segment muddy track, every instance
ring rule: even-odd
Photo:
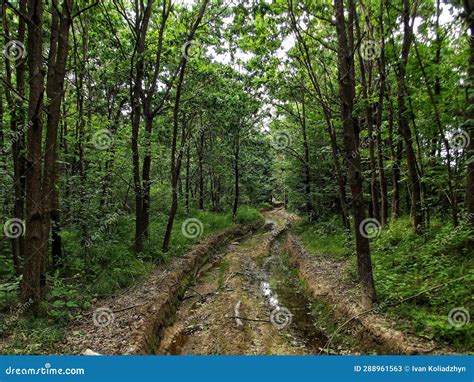
[[[72,327],[64,347],[64,353],[83,353],[86,348],[101,354],[230,354],[363,354],[446,353],[450,352],[393,329],[393,324],[374,312],[365,313],[356,302],[360,300],[357,285],[344,277],[348,265],[324,257],[307,254],[296,238],[287,232],[292,217],[282,210],[264,212],[267,222],[262,229],[260,223],[232,228],[205,239],[184,256],[176,260],[166,269],[158,269],[143,283],[115,298],[96,303],[95,312],[105,306],[111,309],[111,325],[97,326],[89,316]]]
[[[260,231],[243,240],[232,242],[214,262],[202,268],[193,286],[187,290],[177,310],[174,323],[165,328],[154,354],[319,354],[328,341],[331,331],[323,320],[319,319],[315,307],[317,303],[311,299],[301,283],[292,265],[286,261],[283,245],[286,234],[287,215],[281,211],[265,212],[271,231]],[[333,345],[332,354],[350,354],[368,350],[351,343],[345,343],[343,337],[339,336]]]

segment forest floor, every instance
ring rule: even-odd
[[[295,251],[296,240],[287,230],[291,216],[282,210],[264,212],[266,220],[265,229],[250,232],[233,232],[233,238],[219,250],[209,255],[208,240],[222,241],[226,233],[205,241],[165,272],[158,272],[140,286],[124,293],[116,301],[98,302],[96,306],[112,306],[104,311],[98,309],[79,325],[72,325],[63,349],[64,353],[137,354],[346,354],[449,353],[448,350],[393,329],[394,324],[375,311],[367,312],[353,301],[360,300],[356,283],[345,277],[347,264]],[[205,256],[205,261],[192,260]]]

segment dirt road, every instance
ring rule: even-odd
[[[284,224],[286,216],[283,212],[277,210],[266,213],[268,231],[259,232],[241,241],[231,243],[216,259],[201,270],[194,285],[188,289],[177,312],[174,324],[166,328],[159,347],[158,354],[318,354],[328,340],[325,324],[318,317],[318,303],[308,298],[293,268],[288,262],[278,239],[272,241],[272,237]],[[351,353],[354,349],[344,349],[344,341],[338,345],[338,353]]]

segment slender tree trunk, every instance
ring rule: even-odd
[[[468,161],[466,179],[466,207],[470,224],[474,227],[474,122],[474,88],[473,90],[474,82],[474,19],[473,15],[474,11],[474,0],[464,0],[465,16],[470,33],[470,50],[468,74],[469,79],[466,93],[467,95],[468,106],[466,118],[466,127],[470,140],[469,146],[466,148]]]
[[[369,242],[368,238],[363,235],[361,227],[364,223],[365,216],[365,209],[363,197],[363,183],[358,143],[358,139],[353,120],[353,105],[355,94],[355,82],[353,66],[354,64],[352,54],[353,40],[352,23],[354,15],[354,3],[350,0],[349,11],[349,22],[347,26],[345,21],[343,0],[335,0],[336,26],[338,41],[338,68],[339,90],[341,102],[341,115],[343,123],[345,152],[349,167],[349,175],[352,198],[352,204],[356,242],[358,271],[365,304],[370,304],[376,301],[376,296],[372,270]]]
[[[302,78],[301,95],[301,114],[300,116],[303,141],[304,157],[304,181],[306,200],[306,210],[308,214],[309,219],[310,223],[316,219],[316,214],[315,209],[313,204],[311,188],[311,172],[310,163],[309,146],[307,137],[306,118],[306,113],[305,90],[303,84],[303,80]]]
[[[202,114],[200,117],[200,128],[199,145],[198,154],[199,186],[199,209],[202,210],[204,209],[204,173],[203,169],[204,163],[203,165],[204,159],[204,152],[205,146],[204,148],[205,139],[204,130],[203,132]]]
[[[186,150],[186,170],[185,191],[185,205],[186,213],[189,214],[189,209],[190,179],[190,147],[191,146],[187,145]]]
[[[384,104],[386,75],[385,66],[385,43],[384,45],[385,34],[383,21],[384,7],[384,0],[380,0],[380,11],[379,15],[381,50],[379,62],[379,71],[380,75],[379,92],[375,125],[376,129],[377,157],[377,164],[379,176],[379,180],[381,203],[381,212],[380,214],[382,227],[386,225],[388,220],[388,198],[387,185],[384,164],[383,153],[382,128],[383,108]]]
[[[446,138],[441,121],[441,117],[436,98],[440,96],[441,91],[439,84],[435,83],[435,90],[437,94],[434,94],[432,89],[416,43],[415,41],[414,46],[418,62],[423,76],[434,114],[433,116],[439,133],[439,140],[443,143],[446,155],[446,164],[448,179],[448,200],[451,211],[451,218],[454,226],[458,225],[456,196],[453,185],[453,177],[451,165],[452,158],[451,155],[451,150],[448,139]]]
[[[236,217],[239,203],[240,193],[239,183],[240,181],[239,163],[240,151],[240,140],[239,133],[237,133],[234,142],[234,193],[233,210],[232,210],[234,219]]]
[[[407,97],[405,79],[406,66],[408,61],[408,56],[413,37],[413,32],[410,23],[410,6],[408,0],[403,0],[403,12],[402,16],[404,29],[401,57],[398,67],[397,78],[398,123],[400,133],[404,139],[410,185],[409,183],[411,198],[411,213],[414,230],[418,233],[422,230],[424,225],[421,200],[421,183],[418,173],[416,156],[412,144],[412,135],[407,118],[407,112],[406,101]]]
[[[173,133],[171,153],[171,175],[172,201],[163,243],[163,251],[167,252],[169,249],[174,221],[178,205],[177,185],[179,174],[182,155],[182,150],[179,151],[179,154],[177,158],[177,140],[179,120],[180,103],[183,83],[187,61],[187,56],[183,54],[180,61],[179,68],[179,74],[176,93],[173,116]],[[208,4],[209,0],[203,0],[200,7],[198,14],[194,22],[188,35],[187,42],[192,41],[197,29],[202,19]],[[184,131],[182,137],[182,147],[183,147],[185,136]]]
[[[13,165],[14,199],[13,218],[25,221],[25,173],[26,161],[24,152],[25,150],[25,136],[29,127],[29,123],[26,123],[24,109],[20,100],[24,96],[25,84],[25,60],[21,57],[15,65],[16,73],[16,93],[14,96],[5,83],[5,93],[9,108],[12,110],[12,116],[10,122],[11,126],[12,138],[8,144],[11,148],[12,152]],[[21,263],[25,253],[25,237],[22,235],[17,238],[11,238],[13,262],[16,276],[21,274]],[[10,41],[10,37],[6,15],[6,2],[2,6],[2,22],[4,30],[5,44]],[[24,19],[19,16],[17,40],[24,44],[26,27]],[[5,57],[6,78],[8,83],[11,84],[12,73],[10,61]],[[22,14],[26,14],[26,0],[19,1],[19,10]]]

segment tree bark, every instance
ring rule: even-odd
[[[368,238],[362,235],[360,228],[366,216],[363,195],[363,183],[358,145],[358,134],[354,128],[353,115],[353,106],[355,94],[354,62],[352,53],[353,41],[352,23],[354,14],[354,4],[350,0],[349,11],[349,22],[347,26],[345,21],[343,0],[335,0],[334,4],[336,16],[336,24],[338,43],[338,70],[339,90],[341,102],[341,115],[343,123],[345,152],[349,167],[349,177],[352,196],[352,204],[356,242],[358,273],[365,303],[370,304],[376,301],[376,295],[373,277],[369,243]]]
[[[421,183],[418,173],[416,156],[412,144],[412,135],[407,118],[408,112],[406,105],[406,99],[407,95],[406,91],[405,76],[407,62],[410,48],[413,38],[412,26],[410,24],[410,6],[408,0],[403,0],[403,12],[402,16],[404,33],[403,37],[401,57],[397,69],[397,91],[398,113],[398,124],[400,133],[404,139],[410,185],[409,183],[411,198],[411,212],[413,227],[416,233],[420,233],[424,225],[421,200]]]
[[[183,53],[179,65],[179,74],[176,92],[173,116],[173,134],[171,152],[171,196],[172,200],[168,218],[168,220],[163,243],[163,251],[168,252],[170,245],[171,237],[174,221],[176,215],[178,204],[177,184],[180,170],[182,154],[182,150],[179,150],[179,153],[177,157],[177,139],[179,123],[179,114],[182,89],[187,62],[187,55]],[[192,42],[194,38],[197,29],[203,17],[208,4],[209,0],[203,0],[196,18],[187,37],[187,42]],[[184,147],[185,134],[183,131],[182,138],[182,147]]]
[[[468,161],[466,179],[466,207],[470,224],[474,227],[474,121],[474,91],[473,87],[474,81],[474,19],[473,15],[474,11],[474,0],[464,0],[465,17],[470,33],[470,49],[468,75],[469,79],[466,94],[467,94],[468,108],[466,122],[466,127],[470,140],[469,146],[466,148]]]

